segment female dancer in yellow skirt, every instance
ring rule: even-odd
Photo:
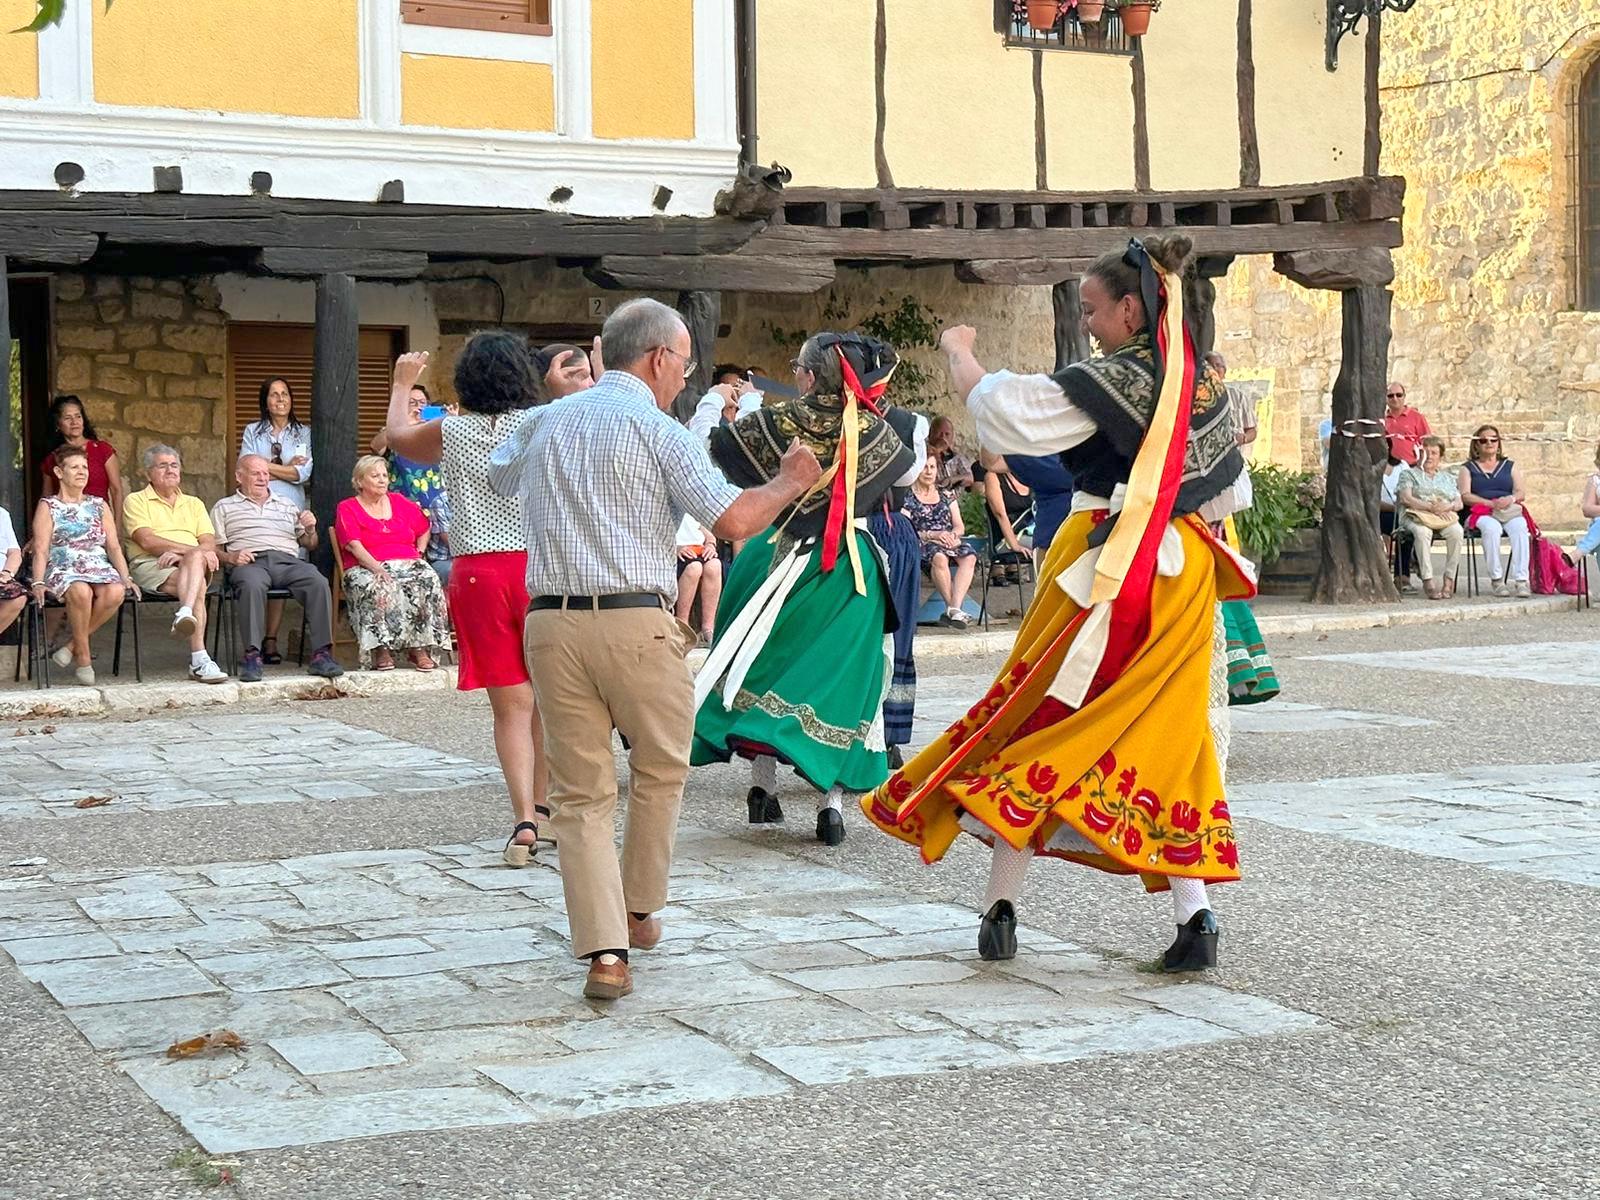
[[[1249,567],[1210,534],[1206,521],[1221,519],[1241,463],[1225,393],[1215,373],[1197,364],[1193,341],[1182,320],[1181,270],[1188,238],[1151,239],[1095,261],[1080,283],[1084,325],[1107,354],[1048,376],[985,372],[973,356],[974,330],[951,328],[942,337],[956,391],[967,398],[983,449],[999,455],[1059,452],[1076,482],[1073,510],[1043,562],[1040,587],[1000,676],[962,719],[861,802],[879,829],[919,847],[926,862],[938,861],[963,829],[993,846],[991,877],[978,939],[981,957],[997,960],[1015,955],[1015,905],[1024,873],[1034,855],[1060,857],[1115,874],[1138,874],[1149,891],[1171,890],[1179,933],[1162,960],[1169,971],[1215,965],[1217,928],[1204,885],[1238,878],[1238,855],[1209,718],[1219,599],[1250,598],[1255,590]]]

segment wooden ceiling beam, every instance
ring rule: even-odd
[[[831,284],[837,272],[832,258],[754,256],[756,255],[709,255],[603,256],[585,271],[589,279],[603,287],[643,290],[664,289],[809,294]]]
[[[411,279],[420,276],[428,266],[428,256],[422,253],[381,250],[334,250],[323,247],[276,247],[259,250],[252,258],[257,269],[273,275],[307,278],[333,273],[344,273],[359,278]]]

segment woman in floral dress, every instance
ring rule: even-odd
[[[976,567],[976,551],[964,539],[964,530],[955,493],[938,489],[936,483],[939,460],[937,455],[929,455],[923,470],[906,496],[902,508],[921,544],[922,560],[946,609],[938,623],[965,629],[972,623],[963,607]]]
[[[423,557],[430,536],[429,521],[416,504],[397,492],[390,492],[387,462],[374,454],[359,458],[351,479],[358,494],[341,502],[336,512],[335,535],[344,571],[344,588],[350,621],[357,638],[362,666],[382,671],[394,669],[392,650],[404,648],[416,669],[429,672],[437,667],[430,651],[445,644],[447,636],[445,598],[438,576]]]
[[[65,607],[71,640],[52,654],[52,661],[59,667],[73,666],[76,681],[88,687],[96,678],[90,660],[89,636],[114,616],[130,591],[137,597],[140,593],[131,580],[115,525],[104,500],[86,493],[91,468],[86,448],[67,444],[55,450],[56,494],[41,499],[33,522],[33,599],[42,605],[47,594]]]

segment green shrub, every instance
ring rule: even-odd
[[[988,535],[988,527],[986,503],[983,493],[967,491],[962,493],[959,498],[959,508],[965,528],[965,536],[974,539],[985,539]]]
[[[1251,508],[1234,516],[1235,526],[1244,548],[1264,565],[1276,561],[1289,538],[1299,529],[1315,527],[1320,524],[1325,482],[1320,474],[1295,471],[1269,464],[1250,466],[1253,500]]]

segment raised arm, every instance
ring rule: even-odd
[[[395,365],[390,399],[384,432],[389,449],[422,465],[436,465],[440,460],[443,452],[442,417],[414,424],[410,420],[410,392],[427,367],[428,352],[407,352],[398,358]]]
[[[953,388],[963,397],[976,424],[980,447],[992,454],[1036,455],[1063,451],[1084,442],[1096,432],[1095,422],[1070,402],[1059,385],[1047,375],[1018,375],[1005,370],[986,374],[972,352],[976,334],[970,326],[956,326],[941,334],[941,347],[945,350]]]

